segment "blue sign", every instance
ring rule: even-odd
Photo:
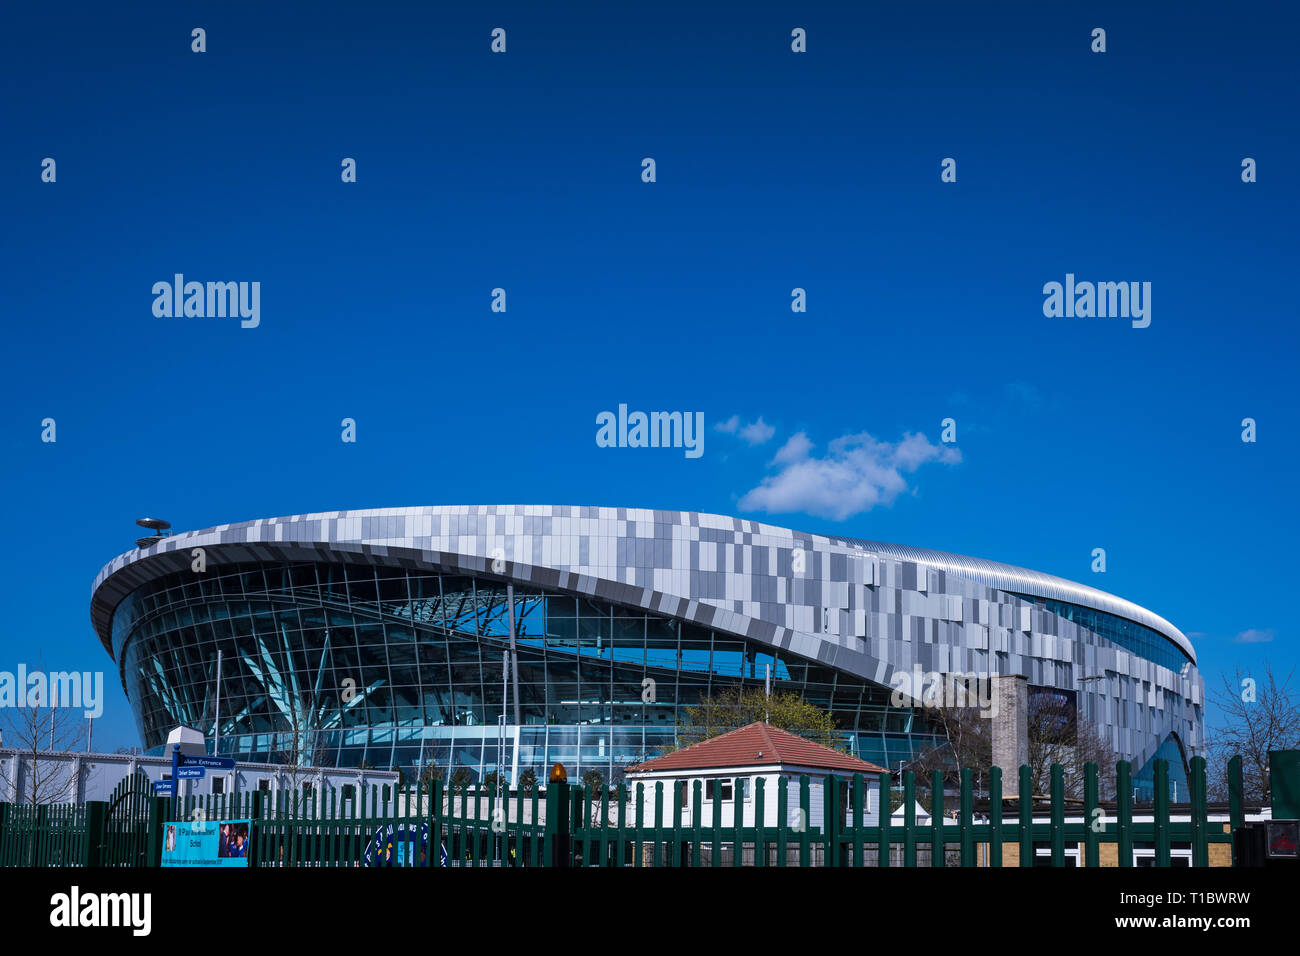
[[[162,867],[246,867],[251,835],[251,820],[222,820],[170,821],[166,823],[161,862]]]
[[[414,825],[389,824],[376,832],[364,851],[362,863],[368,867],[397,866],[428,866],[428,852],[429,826],[422,823],[417,830]],[[448,861],[445,845],[440,854],[441,865],[446,866]],[[415,860],[411,861],[412,851],[415,850]],[[418,849],[413,845],[418,841]]]
[[[188,766],[180,766],[177,770],[177,779],[199,779],[205,777],[206,773],[206,769],[201,766],[196,767]]]
[[[179,760],[179,766],[191,766],[215,769],[231,770],[235,768],[237,762],[232,758],[181,754]]]
[[[173,796],[175,787],[174,782],[169,780],[161,780],[159,781],[154,781],[152,785],[155,794],[161,796]]]

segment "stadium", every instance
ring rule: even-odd
[[[385,769],[466,769],[475,777],[500,769],[509,777],[562,762],[573,774],[596,768],[609,780],[672,743],[684,706],[737,683],[789,692],[833,713],[843,750],[891,769],[942,743],[923,708],[890,706],[891,678],[900,672],[1024,674],[1031,687],[1062,693],[1133,767],[1137,786],[1150,788],[1152,759],[1169,758],[1171,779],[1184,787],[1186,760],[1203,750],[1203,685],[1191,642],[1169,622],[1132,602],[1060,578],[995,562],[929,550],[799,532],[751,520],[701,513],[617,508],[521,505],[406,508],[334,512],[263,519],[147,539],[103,567],[92,588],[92,626],[116,663],[146,751],[157,752],[178,723],[201,730],[221,754],[248,760]],[[517,665],[503,680],[511,645]]]

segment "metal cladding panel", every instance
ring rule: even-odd
[[[189,568],[192,548],[204,547],[208,563],[330,561],[467,572],[595,596],[668,615],[781,648],[877,682],[914,660],[936,660],[935,644],[960,649],[956,659],[992,673],[1017,672],[1023,663],[1053,685],[1076,686],[1075,658],[1128,675],[1129,701],[1146,700],[1144,688],[1162,668],[1129,653],[1101,636],[1014,597],[1015,593],[1072,603],[1133,621],[1157,632],[1194,661],[1194,650],[1184,634],[1164,619],[1128,601],[1070,581],[1000,563],[905,546],[815,535],[719,515],[637,509],[509,505],[383,509],[290,516],[236,523],[164,538],[158,544],[119,555],[102,568],[92,587],[91,616],[95,629],[108,648],[113,610],[126,594],[157,576]],[[1191,668],[1178,715],[1151,708],[1153,714],[1184,719],[1199,702],[1199,675]],[[498,574],[492,569],[496,557],[505,558]]]

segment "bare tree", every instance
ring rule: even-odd
[[[1099,800],[1113,797],[1115,786],[1115,765],[1117,757],[1107,738],[1094,725],[1078,719],[1072,702],[1060,694],[1031,694],[1028,701],[1027,722],[1030,775],[1035,795],[1050,792],[1051,765],[1062,764],[1066,797],[1083,798],[1087,763],[1095,763],[1098,768]],[[916,772],[919,786],[929,790],[934,770],[943,771],[945,786],[958,784],[963,767],[974,770],[976,792],[987,792],[989,771],[992,765],[992,721],[988,713],[975,704],[973,696],[958,685],[936,699],[948,702],[939,706],[923,705],[926,717],[942,734],[947,744],[919,755],[906,766]],[[1003,779],[1001,792],[1008,797],[1018,793],[1019,778]]]
[[[1291,685],[1294,669],[1279,681],[1269,662],[1264,661],[1262,671],[1250,673],[1237,664],[1230,679],[1227,673],[1221,673],[1223,688],[1211,694],[1211,700],[1222,715],[1220,725],[1211,729],[1207,737],[1208,788],[1212,799],[1226,800],[1228,796],[1227,765],[1232,756],[1242,756],[1244,796],[1248,803],[1267,804],[1271,798],[1268,767],[1269,751],[1300,748],[1300,709]]]
[[[1058,694],[1030,694],[1027,713],[1029,762],[1034,794],[1050,794],[1052,764],[1061,764],[1063,769],[1064,795],[1068,798],[1083,799],[1085,793],[1086,765],[1091,762],[1098,767],[1098,799],[1112,799],[1115,792],[1115,774],[1118,757],[1109,740],[1094,724],[1079,720],[1073,702]]]
[[[933,726],[942,733],[948,745],[933,748],[920,754],[906,765],[906,769],[912,770],[916,775],[919,786],[926,791],[932,788],[933,773],[937,770],[943,773],[945,785],[960,783],[960,769],[971,768],[977,778],[976,790],[987,790],[988,771],[992,764],[991,722],[976,706],[943,705],[925,707],[925,715]],[[1004,793],[1008,786],[1004,780]]]
[[[269,762],[280,765],[282,773],[289,783],[289,805],[286,809],[296,816],[310,804],[302,784],[316,780],[316,769],[325,761],[319,708],[312,705],[310,694],[304,698],[290,698],[281,713],[287,726],[275,735],[276,745]]]
[[[6,793],[12,793],[14,801],[38,804],[69,802],[76,798],[78,780],[72,772],[74,762],[50,759],[50,754],[82,749],[86,740],[86,728],[80,709],[30,704],[22,707],[4,708],[3,737],[6,745],[18,753],[11,772],[8,761],[0,761],[0,787]]]

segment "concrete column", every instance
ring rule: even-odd
[[[992,763],[1002,770],[1002,785],[1004,795],[1012,796],[1018,794],[1019,767],[1029,760],[1028,745],[1027,710],[1028,685],[1026,675],[993,675],[993,694],[997,708],[992,727]]]

